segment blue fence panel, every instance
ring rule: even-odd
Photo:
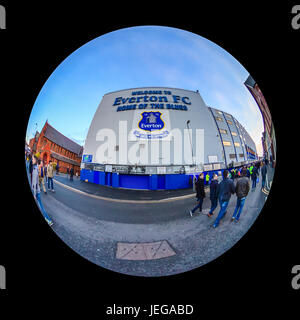
[[[81,172],[80,179],[84,181],[85,181],[87,178],[88,182],[94,183],[94,171],[85,169],[82,169]]]
[[[111,186],[111,173],[110,172],[106,172],[105,181],[105,185],[110,186]]]
[[[158,175],[158,179],[157,188],[160,189],[165,189],[166,185],[166,176],[164,175]]]
[[[150,176],[146,175],[126,175],[120,174],[119,177],[119,186],[124,188],[139,189],[149,189],[150,183]]]
[[[181,174],[167,174],[169,175],[165,175],[165,189],[182,189],[191,187],[190,183],[190,179],[189,175]]]
[[[119,174],[117,173],[112,173],[112,187],[114,187],[118,188],[119,186]]]
[[[101,185],[105,185],[105,172],[99,172],[99,184]]]
[[[149,177],[149,189],[153,190],[157,190],[158,188],[158,175],[152,175],[150,176]]]
[[[94,182],[95,184],[99,184],[99,171],[94,171]]]

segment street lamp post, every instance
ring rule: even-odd
[[[192,164],[195,165],[194,160],[193,148],[190,134],[190,130],[189,126],[190,120],[188,120],[186,124],[188,129],[190,143],[191,147],[192,159]]]

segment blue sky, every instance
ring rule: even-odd
[[[258,154],[262,155],[261,138],[263,127],[262,116],[253,98],[243,84],[249,73],[233,56],[214,43],[198,35],[180,29],[156,26],[142,26],[118,30],[99,37],[89,42],[75,51],[58,66],[43,86],[34,104],[29,120],[26,135],[26,141],[32,138],[36,129],[40,132],[47,118],[49,123],[66,136],[83,145],[91,122],[95,112],[104,94],[113,91],[130,88],[153,86],[172,87],[199,91],[206,104],[232,114],[248,131],[256,143]]]

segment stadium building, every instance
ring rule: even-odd
[[[202,172],[207,172],[211,175],[215,172],[221,171],[229,167],[235,167],[250,163],[258,159],[255,144],[245,129],[232,115],[206,105],[198,91],[159,87],[148,87],[116,91],[105,94],[95,114],[89,129],[84,147],[81,166],[81,180],[108,186],[122,188],[154,190],[187,188],[191,186],[191,177]]]

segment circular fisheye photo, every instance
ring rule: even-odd
[[[40,91],[31,112],[25,138],[25,162],[29,185],[41,215],[60,239],[82,257],[103,268],[130,276],[153,277],[174,275],[198,268],[221,256],[242,238],[260,214],[271,189],[276,162],[276,144],[274,128],[269,108],[259,86],[248,71],[233,57],[218,45],[196,34],[179,29],[159,26],[139,26],[117,30],[101,36],[85,44],[65,59],[53,72]]]

